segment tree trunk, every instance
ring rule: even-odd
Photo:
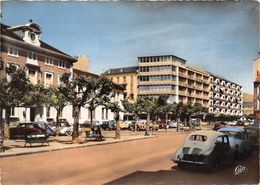
[[[189,116],[189,130],[192,131],[192,127],[191,116]]]
[[[72,139],[72,143],[75,144],[79,144],[78,136],[79,124],[80,107],[81,106],[75,105],[74,105],[73,108],[73,115],[74,121],[73,128]]]
[[[135,133],[137,130],[137,126],[138,118],[138,114],[135,114],[135,122],[134,129]]]
[[[177,127],[176,131],[179,132],[180,128],[179,118],[180,117],[176,116],[177,122]]]
[[[0,111],[0,152],[4,152],[4,126],[2,114],[2,110],[3,110],[1,106]]]
[[[60,135],[59,134],[60,128],[60,122],[59,118],[61,115],[62,110],[59,108],[57,109],[56,120],[56,136]]]
[[[145,136],[149,136],[149,132],[150,118],[150,113],[147,114],[146,128]]]
[[[93,110],[92,109],[88,109],[90,110],[90,124],[92,128],[93,126]]]
[[[9,132],[10,122],[11,108],[12,107],[6,107],[5,112],[5,118],[4,133],[4,138],[5,140],[9,138],[10,134]]]
[[[168,118],[168,113],[166,113],[165,116],[165,121],[166,125],[165,128],[165,132],[167,132],[168,126],[167,122]]]
[[[120,128],[119,115],[119,111],[116,111],[116,117],[115,115],[116,125],[116,134],[115,139],[121,139]]]

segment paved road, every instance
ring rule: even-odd
[[[165,134],[163,133],[157,138],[148,139],[114,144],[74,149],[21,156],[5,158],[1,158],[2,180],[3,185],[16,184],[52,184],[56,185],[77,184],[143,184],[180,184],[221,183],[225,182],[231,184],[232,182],[239,183],[254,183],[258,178],[258,159],[256,153],[247,160],[242,162],[248,169],[248,174],[244,176],[234,176],[232,167],[221,169],[219,173],[213,174],[207,173],[206,171],[194,169],[189,169],[181,170],[175,167],[169,159],[177,147],[182,143],[185,136],[184,134],[169,133]]]

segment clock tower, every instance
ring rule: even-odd
[[[14,26],[15,27],[10,27],[9,30],[11,30],[15,33],[22,39],[27,43],[40,47],[40,41],[41,29],[39,25],[35,23],[34,24],[32,20],[30,20],[30,22],[24,25]]]

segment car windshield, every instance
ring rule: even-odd
[[[207,137],[203,135],[191,135],[189,138],[189,140],[194,141],[201,141],[205,142],[207,139]]]
[[[234,137],[238,139],[242,139],[242,134],[240,132],[230,131],[222,131],[223,133],[229,136]]]

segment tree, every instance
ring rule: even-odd
[[[120,118],[119,113],[121,111],[123,111],[120,107],[118,102],[114,101],[115,102],[108,102],[105,104],[106,108],[110,109],[115,115],[114,118],[115,116],[116,126],[116,132],[115,137],[116,139],[120,139],[121,137],[121,135],[120,130],[121,132],[119,118]]]
[[[0,93],[0,102],[1,110],[5,109],[5,122],[2,130],[4,130],[4,138],[8,138],[9,136],[9,130],[10,120],[11,108],[22,106],[25,98],[28,93],[30,90],[30,83],[25,71],[25,69],[17,68],[14,64],[10,64],[6,69],[6,73],[8,74],[7,79],[1,79],[0,82],[0,88],[1,86]],[[2,119],[2,113],[1,115],[1,121]]]
[[[140,113],[142,109],[141,105],[137,102],[129,102],[128,100],[124,100],[122,103],[125,110],[130,113],[133,113],[135,117],[134,131],[138,130],[137,129],[137,122],[139,118],[138,115]]]
[[[56,135],[60,134],[59,133],[60,123],[59,117],[61,117],[61,114],[65,106],[68,105],[68,99],[63,95],[65,94],[64,92],[68,90],[64,84],[60,84],[60,85],[56,87],[52,86],[51,85],[48,89],[48,95],[49,99],[47,101],[49,106],[54,107],[57,112],[56,117]]]
[[[147,113],[146,129],[145,136],[148,136],[149,135],[149,131],[150,119],[151,115],[154,111],[156,106],[156,100],[151,97],[146,97],[138,99],[137,98],[137,102],[140,106],[142,108],[141,111]]]
[[[167,102],[169,97],[168,95],[161,95],[161,97],[160,95],[156,101],[155,113],[158,114],[165,114],[165,123],[167,127],[167,125],[168,115],[170,111],[170,107],[171,108]]]
[[[179,121],[182,114],[183,116],[184,111],[185,112],[184,108],[184,104],[181,102],[180,102],[176,104],[174,108],[176,110],[174,110],[177,121],[177,132],[179,132],[180,128],[180,122]]]
[[[113,88],[113,83],[109,79],[102,77],[93,79],[92,80],[92,91],[89,93],[93,93],[93,95],[89,95],[93,97],[90,101],[89,100],[87,106],[90,111],[90,118],[91,126],[93,123],[93,111],[99,106],[105,106],[107,102],[109,102],[113,95],[111,92]]]
[[[73,116],[74,120],[72,138],[72,143],[79,143],[78,139],[79,121],[80,109],[93,101],[93,103],[97,95],[109,94],[112,89],[112,87],[111,82],[107,79],[101,76],[96,84],[96,79],[89,77],[83,76],[71,77],[71,75],[67,73],[66,73],[62,75],[61,80],[64,85],[65,90],[67,91],[62,91],[64,96],[65,98],[66,96],[67,101],[71,103],[73,108]]]
[[[24,99],[24,106],[27,107],[34,107],[35,109],[35,118],[39,116],[40,118],[43,113],[42,106],[48,104],[49,100],[49,91],[47,87],[42,83],[40,83],[33,85],[34,84],[30,84],[30,89]]]

